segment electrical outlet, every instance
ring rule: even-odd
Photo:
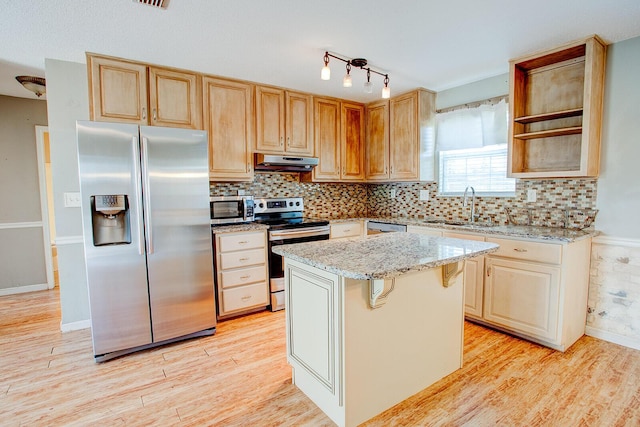
[[[237,189],[237,195],[240,196],[244,196],[245,194],[245,190],[243,190],[239,189],[238,191]]]
[[[419,196],[419,200],[422,201],[428,201],[429,199],[429,190],[420,190]]]
[[[535,189],[530,189],[528,190],[527,191],[527,202],[532,202],[530,203],[536,202],[537,198],[537,194]]]
[[[390,198],[396,198],[396,191],[395,189],[391,189],[390,192]]]
[[[64,206],[67,207],[80,207],[81,205],[81,200],[80,193],[78,192],[65,192],[64,195]]]

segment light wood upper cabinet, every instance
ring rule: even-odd
[[[201,98],[200,77],[194,73],[188,73],[155,67],[149,67],[149,91],[150,125],[197,129],[202,129],[201,106]]]
[[[203,81],[203,99],[204,123],[209,136],[210,179],[224,181],[249,181],[253,179],[253,172],[251,148],[254,143],[253,86],[247,83],[204,76]]]
[[[308,179],[311,174],[314,181],[336,181],[340,180],[340,156],[341,152],[340,147],[340,102],[336,100],[315,97],[314,100],[314,114],[315,154],[319,159],[319,163],[310,174],[301,174],[301,178]]]
[[[510,106],[508,176],[522,178],[569,177],[596,177],[599,173],[601,127],[606,47],[602,40],[595,36],[548,51],[510,61]]]
[[[148,65],[119,59],[87,54],[89,74],[91,119],[98,121],[121,122],[127,123],[197,129],[202,129],[200,78],[198,74]]]
[[[364,181],[364,105],[355,103],[341,102],[335,99],[314,97],[314,114],[315,154],[319,159],[319,165],[314,168],[313,172],[301,174],[301,180],[306,181]]]
[[[342,102],[341,105],[341,168],[340,179],[343,181],[363,181],[365,177],[364,161],[365,151],[364,105]]]
[[[366,177],[367,181],[434,181],[435,161],[435,93],[423,89],[419,89],[393,98],[389,102],[381,101],[367,105],[367,138]]]
[[[140,64],[96,56],[87,55],[87,61],[89,74],[91,119],[98,121],[120,122],[144,125],[148,124],[147,65]]]
[[[313,132],[312,97],[308,95],[265,86],[256,86],[256,128],[257,132],[256,151],[263,152],[281,154],[289,153],[309,156],[313,155]]]
[[[385,181],[389,179],[389,100],[385,100],[367,105],[366,110],[366,150],[365,175],[367,181]]]

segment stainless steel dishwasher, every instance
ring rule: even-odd
[[[382,222],[376,221],[367,221],[367,235],[379,234],[389,232],[406,232],[407,226],[393,223]]]

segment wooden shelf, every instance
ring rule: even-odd
[[[599,172],[599,159],[606,45],[596,35],[549,50],[510,61],[509,128],[507,176],[519,178],[582,177],[597,177]]]
[[[516,134],[512,137],[519,139],[524,139],[526,140],[531,139],[551,137],[570,135],[578,134],[582,133],[582,126],[572,127],[556,129],[541,131],[524,133],[520,134]]]
[[[574,109],[560,111],[521,117],[514,118],[514,122],[525,124],[543,121],[565,118],[579,116],[583,114],[583,108],[578,108]]]

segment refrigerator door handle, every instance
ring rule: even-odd
[[[154,254],[153,237],[151,216],[150,193],[150,179],[148,173],[148,155],[147,151],[148,147],[148,138],[142,137],[141,153],[142,163],[142,174],[144,182],[145,194],[143,198],[144,202],[144,211],[145,232],[147,247],[147,254]]]
[[[134,161],[134,178],[136,181],[135,189],[136,203],[140,203],[142,199],[141,186],[140,153],[139,140],[137,136],[132,137],[132,142]],[[144,232],[143,225],[141,221],[141,211],[136,216],[136,221],[138,229],[138,252],[140,256],[144,253]]]

